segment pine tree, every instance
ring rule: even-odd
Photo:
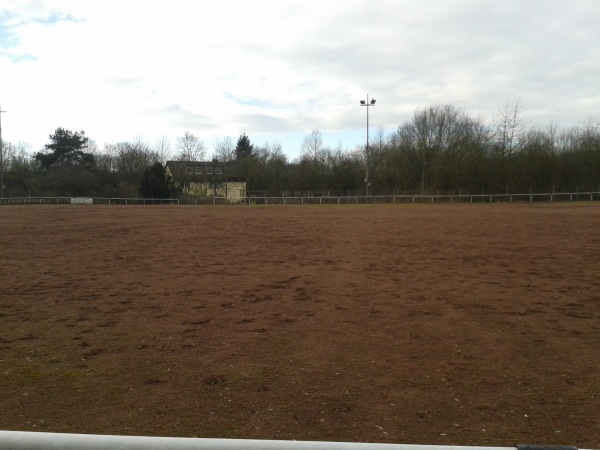
[[[166,170],[160,162],[155,162],[153,165],[148,167],[143,173],[139,185],[139,191],[142,196],[148,198],[167,198],[174,193],[175,189],[172,182],[167,175]]]
[[[82,150],[87,148],[88,139],[85,135],[84,131],[78,132],[74,132],[58,127],[53,134],[49,136],[51,143],[44,145],[48,153],[37,153],[34,159],[38,160],[43,169],[47,169],[51,166],[58,164],[75,165],[90,167],[94,165],[94,156]]]
[[[244,132],[238,139],[235,150],[236,159],[238,160],[253,156],[253,150],[254,146],[248,137]]]

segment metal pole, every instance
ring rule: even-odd
[[[365,171],[365,185],[366,189],[365,191],[366,195],[365,202],[368,202],[370,181],[369,183],[369,107],[375,105],[375,101],[373,98],[370,102],[368,93],[366,102],[361,101],[361,106],[367,106],[367,141],[366,145],[365,166],[366,166]]]
[[[1,118],[1,114],[8,111],[2,111],[0,105],[0,198],[4,198],[4,192],[3,171],[3,146],[4,148],[2,137]]]
[[[369,95],[367,94],[367,131],[366,154],[366,180],[365,178],[366,186],[366,202],[368,202],[369,192]]]

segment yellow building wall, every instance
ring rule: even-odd
[[[226,182],[221,183],[219,188],[215,190],[213,185],[208,182],[204,182],[198,183],[194,182],[190,183],[189,193],[195,195],[203,197],[208,196],[216,196],[226,198],[233,202],[239,202],[246,197],[246,182],[231,182],[224,183]]]

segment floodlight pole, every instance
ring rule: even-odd
[[[4,192],[3,171],[3,150],[4,144],[2,138],[1,118],[1,114],[8,111],[5,111],[1,110],[1,105],[0,107],[0,198],[4,198]]]
[[[367,106],[367,137],[365,159],[365,178],[366,196],[365,201],[368,202],[369,190],[370,185],[369,176],[369,107],[375,105],[376,100],[374,98],[369,101],[369,97],[367,93],[367,98],[366,102],[363,100],[360,101],[361,106]]]

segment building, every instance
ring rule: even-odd
[[[246,196],[246,182],[239,172],[238,166],[235,161],[231,162],[222,162],[215,159],[211,161],[168,161],[166,165],[166,171],[168,175],[172,177],[174,184],[181,188],[183,193],[199,197],[220,197],[225,198],[234,203],[238,203],[244,200]]]

